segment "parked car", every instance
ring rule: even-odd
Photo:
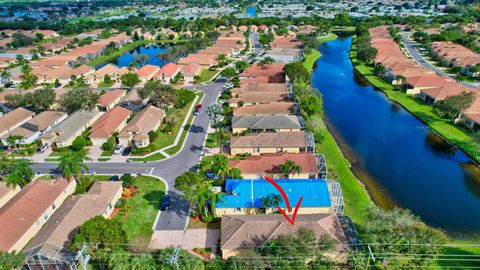
[[[109,180],[110,181],[119,181],[120,179],[118,175],[114,175],[110,177]]]
[[[0,150],[4,151],[8,151],[10,147],[6,145],[2,145],[1,147],[0,145]]]
[[[165,195],[162,199],[160,205],[160,210],[163,211],[167,211],[169,209],[171,201],[171,199],[169,195]]]
[[[47,150],[49,146],[48,145],[46,142],[45,144],[42,144],[44,145],[38,147],[37,150],[37,151],[42,153]]]
[[[211,171],[207,171],[205,175],[207,179],[209,179],[218,180],[219,178],[219,176],[215,174],[215,173]]]
[[[120,154],[122,151],[124,147],[122,144],[118,144],[118,146],[117,144],[114,150],[114,154]]]
[[[132,148],[131,147],[128,147],[124,148],[124,149],[122,153],[123,156],[128,156],[130,153]]]

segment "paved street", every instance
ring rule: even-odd
[[[433,71],[440,75],[449,77],[453,77],[452,75],[433,65],[424,59],[423,57],[418,51],[414,42],[410,41],[408,37],[411,33],[402,33],[401,36],[402,41],[411,56],[416,62],[424,67]],[[480,89],[480,87],[479,87],[475,85],[464,81],[460,81],[459,84],[460,83],[464,86],[470,88],[475,88]]]
[[[259,41],[259,36],[258,32],[252,32],[251,37],[252,35],[252,45],[254,49],[254,51],[256,55],[260,55],[262,51],[262,46],[260,42]]]
[[[177,176],[186,171],[194,167],[198,162],[203,151],[203,146],[209,122],[208,116],[206,112],[206,107],[210,104],[214,103],[226,81],[223,77],[212,84],[192,87],[188,88],[204,91],[205,95],[202,102],[204,106],[200,114],[196,117],[189,130],[188,135],[185,140],[183,149],[176,155],[164,160],[154,162],[134,163],[130,163],[120,162],[116,163],[106,162],[97,162],[87,163],[90,169],[89,173],[104,174],[121,174],[125,173],[138,174],[151,174],[162,178],[169,184],[169,193],[172,197],[172,205],[170,210],[161,213],[156,223],[156,228],[164,230],[183,230],[185,226],[188,214],[189,208],[188,204],[180,199],[180,195],[174,187],[174,181]],[[32,167],[38,173],[44,174],[59,173],[56,169],[59,163],[35,163]]]

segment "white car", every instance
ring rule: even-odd
[[[123,145],[119,144],[115,147],[114,152],[114,154],[120,154],[122,151],[124,147]]]

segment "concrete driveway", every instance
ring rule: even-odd
[[[158,249],[170,247],[175,246],[179,246],[184,249],[188,249],[190,250],[194,248],[199,247],[203,248],[208,247],[212,248],[214,251],[220,238],[220,230],[209,229],[205,228],[206,229],[189,229],[185,231],[181,230],[169,231],[154,231],[149,247],[153,249]]]

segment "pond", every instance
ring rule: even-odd
[[[141,46],[137,48],[125,53],[117,58],[114,59],[96,66],[96,70],[108,64],[109,63],[117,65],[119,67],[129,67],[130,63],[134,61],[134,54],[144,54],[149,55],[149,60],[146,64],[156,65],[160,67],[167,63],[161,59],[156,56],[169,50],[169,46],[147,45],[145,46]]]
[[[480,181],[478,177],[478,167],[471,165],[471,160],[461,151],[453,149],[441,138],[435,134],[422,122],[398,105],[389,101],[382,92],[375,89],[356,74],[349,58],[351,38],[341,38],[320,45],[319,51],[322,55],[316,62],[316,67],[312,75],[312,84],[323,94],[324,106],[329,125],[341,147],[351,162],[356,175],[360,177],[370,191],[378,192],[371,197],[387,198],[380,203],[389,206],[395,205],[410,209],[430,225],[442,228],[453,233],[480,232]]]

